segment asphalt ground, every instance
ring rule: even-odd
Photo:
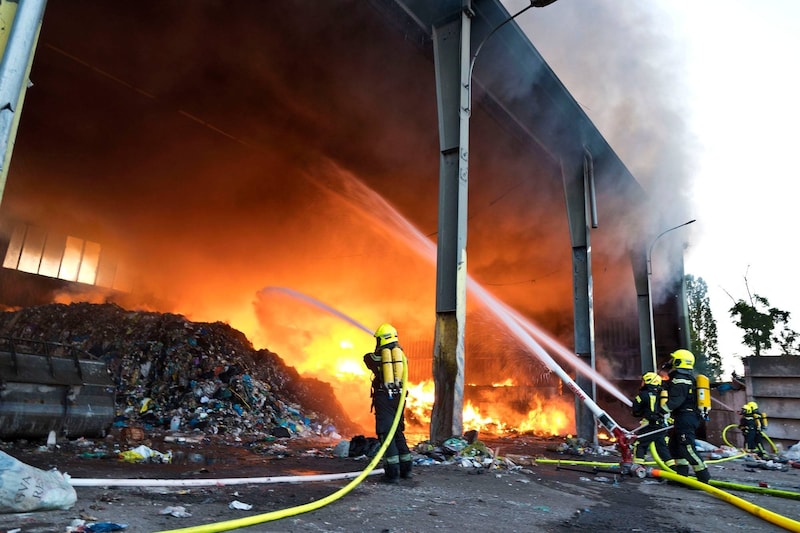
[[[116,455],[99,453],[108,443],[65,443],[53,448],[17,444],[1,447],[6,453],[37,469],[55,468],[75,479],[103,479],[96,486],[76,487],[77,501],[70,509],[0,514],[0,531],[26,533],[81,531],[81,524],[122,524],[127,532],[149,532],[177,530],[279,532],[331,531],[419,532],[434,531],[563,532],[568,531],[715,532],[766,532],[792,530],[800,521],[800,507],[796,499],[749,492],[725,490],[751,509],[743,509],[732,502],[704,491],[619,473],[614,455],[578,456],[553,452],[554,440],[518,437],[485,442],[498,456],[487,464],[465,459],[447,464],[421,464],[414,467],[415,477],[395,485],[382,483],[378,474],[369,476],[345,494],[330,499],[351,482],[347,480],[280,483],[225,484],[213,482],[203,487],[146,487],[147,479],[210,480],[314,475],[362,471],[368,464],[367,458],[341,458],[333,455],[334,441],[288,439],[254,451],[253,447],[205,440],[193,443],[150,441],[155,450],[171,446],[173,463],[131,463],[119,460]],[[800,494],[800,470],[783,464],[781,471],[764,468],[765,464],[739,458],[709,463],[713,479]],[[314,505],[327,497],[331,502],[316,509],[296,513],[298,506]],[[114,480],[141,480],[141,486],[116,487]],[[247,527],[225,528],[225,522],[245,519]],[[783,527],[763,517],[771,513],[785,521]],[[608,463],[608,468],[573,463],[586,461]]]

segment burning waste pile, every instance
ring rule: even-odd
[[[48,349],[51,353],[63,346],[73,347],[107,364],[117,394],[114,427],[149,432],[156,430],[195,431],[238,442],[248,438],[253,441],[298,436],[339,438],[338,432],[352,431],[352,424],[343,412],[329,385],[317,380],[302,377],[276,354],[264,349],[256,350],[242,333],[223,323],[194,323],[180,315],[126,310],[114,304],[75,303],[43,305],[0,314],[0,336],[18,345],[25,342],[51,343]]]

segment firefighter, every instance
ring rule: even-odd
[[[741,412],[743,417],[740,420],[740,428],[744,434],[745,440],[746,451],[758,455],[761,459],[766,459],[768,455],[763,445],[763,433],[768,427],[768,420],[766,414],[760,411],[758,405],[754,400],[744,405]]]
[[[668,466],[673,467],[676,461],[671,457],[666,438],[666,408],[662,405],[660,400],[662,380],[660,376],[652,371],[643,374],[640,390],[633,400],[632,411],[633,416],[641,418],[641,424],[637,431],[641,436],[634,443],[634,463],[643,464],[651,442],[655,444],[656,453]]]
[[[676,463],[675,470],[679,475],[688,476],[690,464],[700,482],[708,483],[710,479],[710,474],[706,465],[695,450],[695,433],[701,422],[701,416],[698,406],[696,383],[694,372],[695,357],[689,350],[679,349],[672,353],[665,367],[669,367],[667,386],[667,396],[665,404],[674,425],[669,437],[669,450]]]
[[[401,399],[403,372],[405,356],[399,343],[396,328],[385,322],[375,331],[376,345],[374,352],[365,354],[364,359],[365,364],[373,373],[371,392],[372,403],[371,408],[375,415],[377,437],[383,444],[390,430],[401,401],[405,407],[405,398]],[[402,414],[392,440],[388,446],[384,455],[385,473],[382,481],[395,484],[399,482],[399,478],[407,479],[412,477],[412,457],[404,433],[404,417]]]
[[[740,412],[741,416],[739,424],[739,429],[742,431],[745,443],[745,451],[755,454],[760,455],[757,445],[757,423],[750,402],[742,406]]]

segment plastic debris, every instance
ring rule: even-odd
[[[229,508],[231,509],[242,510],[251,510],[253,506],[250,504],[244,503],[240,501],[236,500],[235,500],[231,502],[230,501]]]
[[[6,513],[61,509],[69,509],[77,500],[77,495],[74,488],[69,484],[69,476],[61,473],[54,469],[46,471],[34,467],[20,461],[0,450],[0,512]]]
[[[174,517],[182,518],[191,517],[192,515],[182,506],[169,506],[159,511],[159,514],[164,515],[170,515]]]
[[[110,522],[101,522],[87,525],[84,530],[91,533],[102,533],[123,530],[127,528],[127,524],[122,524]]]
[[[143,445],[141,445],[135,448],[119,453],[118,458],[123,461],[133,463],[144,462],[169,463],[172,461],[172,452],[163,453],[152,449]]]

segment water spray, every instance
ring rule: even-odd
[[[359,322],[329,305],[308,295],[292,289],[284,287],[274,287],[270,286],[262,289],[259,293],[276,292],[281,292],[289,295],[297,299],[302,300],[313,305],[354,326],[362,330],[371,336],[373,335],[373,331]]]
[[[567,386],[586,406],[603,426],[616,438],[622,455],[622,465],[633,463],[630,445],[636,438],[635,433],[625,430],[592,400],[535,339],[541,340],[581,373],[630,407],[631,401],[624,394],[594,369],[588,366],[574,354],[518,313],[492,295],[471,277],[467,275],[468,289],[519,339],[532,355],[536,356],[552,371],[558,375]],[[337,184],[315,182],[358,212],[365,212],[365,206],[374,205],[384,215],[377,221],[393,234],[405,240],[409,247],[432,264],[436,265],[436,249],[432,241],[422,233],[383,198],[365,185],[351,173],[336,167]],[[308,296],[289,289],[268,288],[267,290],[278,290],[302,299],[327,311],[368,332],[366,328],[357,322],[323,303]]]
[[[435,244],[412,224],[391,204],[364,184],[351,173],[334,165],[334,171],[328,174],[329,178],[338,177],[335,183],[323,182],[316,178],[315,183],[337,198],[356,212],[367,212],[366,206],[376,206],[370,212],[380,212],[382,216],[372,221],[380,224],[393,236],[404,241],[412,250],[435,267],[437,254]],[[531,354],[541,359],[555,373],[557,365],[536,339],[544,343],[575,369],[627,405],[631,406],[631,401],[611,383],[596,371],[579,359],[576,355],[520,314],[510,308],[490,293],[467,273],[467,287],[502,323],[509,327]]]

